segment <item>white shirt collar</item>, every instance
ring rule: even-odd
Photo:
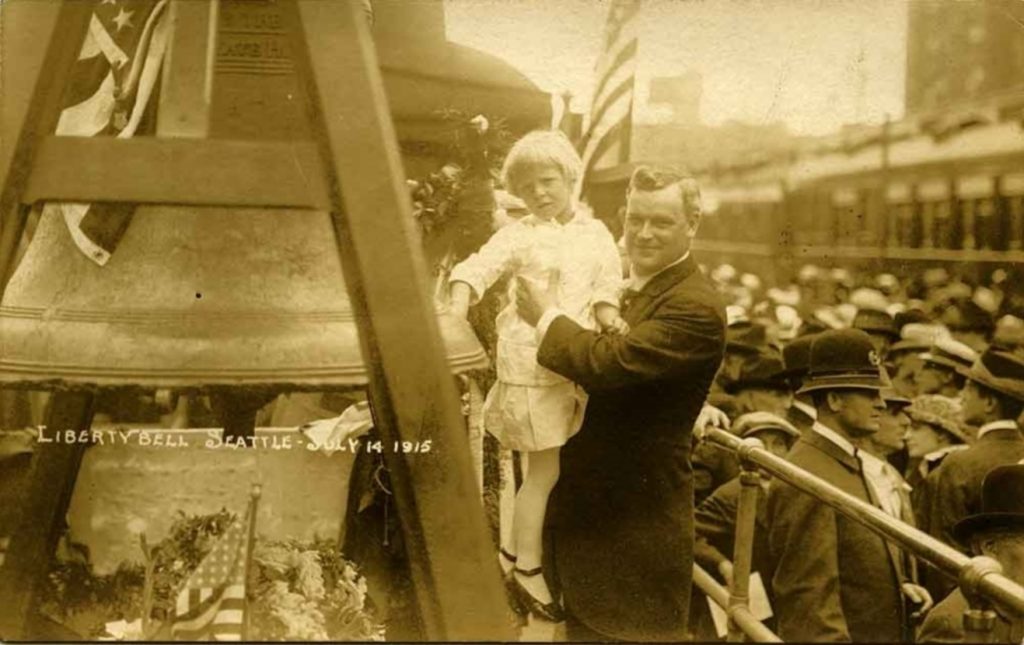
[[[626,282],[626,287],[640,292],[653,278],[667,270],[685,261],[690,255],[689,249],[685,254],[675,261],[653,274],[646,276],[639,276],[635,274],[632,266],[630,266],[630,276]]]
[[[583,222],[584,217],[579,210],[575,210],[572,217],[567,221],[563,223],[558,221],[555,217],[546,220],[538,217],[532,213],[519,220],[526,224],[536,226],[550,225],[552,226],[563,227]]]
[[[856,454],[855,449],[851,442],[823,424],[816,420],[812,426],[812,430],[830,441],[839,447],[845,452],[852,456]]]
[[[792,406],[798,410],[802,412],[810,418],[815,420],[817,417],[817,410],[812,406],[802,401],[794,399],[792,402]]]
[[[1005,419],[991,422],[980,427],[977,434],[977,438],[979,439],[986,434],[993,431],[1005,429],[1009,429],[1018,430],[1019,428],[1015,420]]]

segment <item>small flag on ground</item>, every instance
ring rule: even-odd
[[[246,603],[246,572],[248,551],[251,547],[247,533],[248,520],[253,508],[251,504],[245,518],[234,521],[188,579],[177,597],[175,616],[171,630],[175,640],[194,641],[201,640],[240,641],[243,637]]]
[[[95,5],[88,29],[64,95],[56,134],[82,137],[105,136],[128,138],[137,134],[154,91],[167,46],[170,23],[168,17],[168,0],[93,0]],[[58,211],[64,218],[75,244],[88,257],[101,266],[105,264],[126,230],[134,210],[134,205],[108,202],[94,204],[64,202],[46,204],[45,209]]]
[[[638,46],[638,21],[641,5],[641,0],[613,0],[610,5],[601,52],[596,65],[596,83],[589,113],[589,121],[580,144],[580,149],[584,170],[584,178],[594,170],[613,167],[628,160],[631,134],[631,121]]]

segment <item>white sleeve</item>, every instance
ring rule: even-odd
[[[513,224],[498,230],[478,251],[455,266],[448,280],[449,284],[458,281],[468,284],[473,292],[471,303],[475,303],[491,285],[493,285],[510,266],[515,251],[518,225]]]
[[[623,279],[621,258],[618,247],[611,235],[603,223],[595,222],[601,229],[595,236],[596,249],[599,267],[591,300],[592,305],[603,302],[618,308],[619,304]]]

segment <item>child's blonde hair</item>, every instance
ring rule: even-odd
[[[544,164],[556,166],[574,189],[581,177],[582,169],[582,161],[568,138],[561,131],[537,130],[525,135],[514,144],[505,159],[501,173],[502,181],[507,190],[518,197],[516,183],[526,168]]]

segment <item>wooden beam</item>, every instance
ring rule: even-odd
[[[236,206],[310,208],[328,210],[330,202],[318,153],[313,143],[247,142],[243,141],[140,138],[131,139],[62,137],[50,136],[41,141],[36,157],[36,166],[25,189],[24,200],[28,204],[40,200],[95,201]]]
[[[170,136],[194,138],[204,138],[208,135],[217,29],[218,0],[170,0],[171,35],[165,61],[158,116],[158,136]]]
[[[4,277],[11,273],[21,235],[19,229],[24,226],[24,214],[19,208],[29,171],[33,167],[35,147],[39,136],[54,132],[60,112],[62,95],[72,66],[82,45],[93,6],[90,2],[37,2],[33,0],[10,0],[0,3],[1,41],[0,58],[6,63],[3,67],[2,108],[0,114],[0,228],[6,231],[0,238],[0,299],[5,285]]]
[[[376,55],[359,2],[294,1],[281,4],[287,27],[291,26],[296,67],[307,85],[315,131],[330,178],[339,251],[369,373],[371,394],[376,402],[385,459],[389,469],[410,566],[425,640],[477,641],[514,639],[494,548],[488,537],[453,376],[448,371],[427,280],[428,271],[417,241],[395,135],[383,89]],[[404,440],[415,446],[430,439],[431,451],[407,454],[393,449]]]
[[[58,541],[66,526],[66,515],[82,458],[87,444],[77,443],[39,443],[33,457],[20,516],[0,573],[0,640],[25,640],[33,637],[25,629],[30,622],[39,589],[49,572]],[[51,436],[55,431],[89,429],[92,417],[92,395],[84,392],[62,392],[54,395],[46,423],[47,433]]]

